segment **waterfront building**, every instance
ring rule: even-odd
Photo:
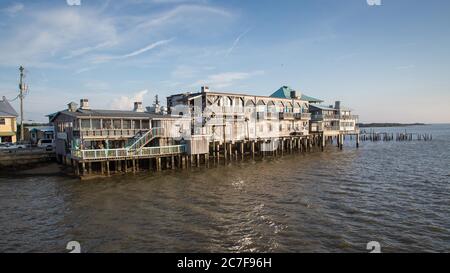
[[[337,140],[337,144],[341,149],[345,135],[355,135],[357,140],[357,145],[359,145],[359,129],[357,125],[358,121],[358,116],[352,114],[352,111],[348,108],[342,107],[340,101],[336,101],[334,105],[326,106],[318,104],[312,104],[310,109],[311,115],[311,123],[310,132],[316,134],[322,134],[324,143],[328,139],[335,137]]]
[[[16,141],[17,125],[16,121],[18,116],[17,112],[14,109],[10,104],[4,95],[1,101],[0,99],[0,143],[9,142],[15,143]]]
[[[112,172],[135,172],[140,169],[157,170],[168,168],[179,168],[204,165],[209,165],[211,160],[214,164],[251,157],[270,155],[277,156],[287,152],[300,151],[309,151],[313,146],[324,147],[326,138],[339,137],[338,142],[342,144],[344,135],[358,133],[350,111],[340,107],[331,110],[338,120],[329,123],[327,110],[321,106],[322,100],[308,96],[285,85],[269,96],[212,91],[204,85],[198,93],[180,93],[167,97],[167,108],[162,107],[157,97],[152,107],[144,108],[141,102],[135,102],[133,110],[127,111],[90,109],[88,99],[80,99],[80,107],[74,102],[69,103],[66,110],[49,115],[50,122],[54,125],[56,136],[56,154],[59,161],[74,166],[75,173],[82,176],[94,173],[99,173],[108,175]]]
[[[239,153],[243,156],[247,146],[253,147],[249,151],[253,154],[258,150],[265,152],[276,152],[281,146],[286,145],[292,147],[308,140],[310,113],[308,112],[309,100],[302,98],[302,94],[293,90],[288,97],[262,96],[229,92],[222,92],[212,91],[206,86],[196,93],[181,93],[167,97],[167,104],[169,113],[190,116],[192,121],[193,134],[207,136],[209,149],[217,159],[222,152],[225,158],[235,153]]]

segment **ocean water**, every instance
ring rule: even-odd
[[[380,242],[382,252],[450,252],[450,125],[428,125],[402,128],[377,128],[376,131],[433,133],[433,141],[389,142],[362,142],[359,149],[355,149],[355,143],[348,140],[342,151],[329,145],[324,152],[316,151],[310,153],[243,161],[215,167],[122,175],[104,179],[82,181],[60,174],[56,165],[16,173],[0,172],[0,252],[68,252],[65,245],[70,241],[79,241],[82,252],[368,252],[365,247],[370,240]]]

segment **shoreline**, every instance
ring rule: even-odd
[[[359,128],[363,128],[380,127],[403,127],[420,126],[424,126],[429,124],[421,123],[360,123],[358,124]]]

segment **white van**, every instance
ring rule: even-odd
[[[37,147],[41,148],[52,149],[55,147],[55,143],[53,139],[40,139],[37,144]]]

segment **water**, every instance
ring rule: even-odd
[[[433,142],[363,142],[358,150],[349,141],[341,152],[335,147],[329,147],[323,152],[291,155],[280,158],[241,162],[209,169],[177,170],[153,174],[123,175],[105,179],[82,181],[43,170],[1,175],[0,180],[0,252],[68,252],[65,248],[68,241],[75,240],[81,243],[82,251],[91,252],[333,252],[367,252],[366,245],[368,241],[379,241],[383,252],[450,251],[450,125],[406,127],[409,132],[433,133]],[[383,128],[378,131],[404,131],[405,128]]]

